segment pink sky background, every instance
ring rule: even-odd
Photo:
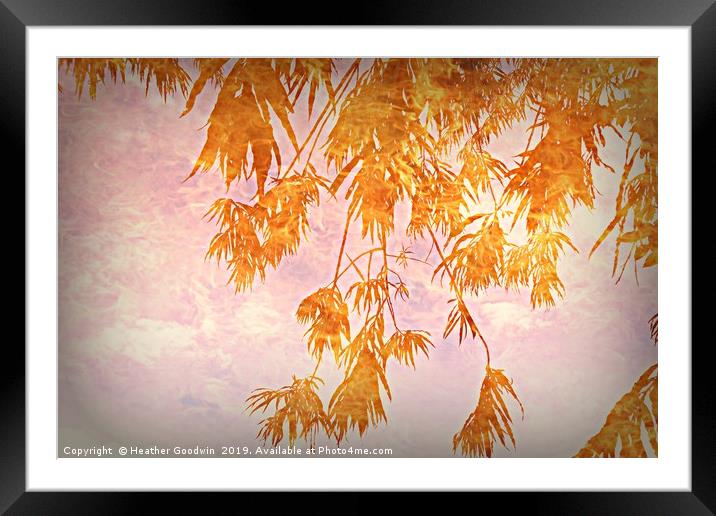
[[[289,257],[250,292],[236,295],[224,267],[203,260],[215,226],[202,218],[212,201],[227,194],[218,172],[197,176],[182,184],[205,140],[205,124],[216,95],[210,86],[189,115],[179,118],[185,104],[181,95],[164,101],[151,86],[148,97],[137,80],[98,87],[97,100],[77,99],[71,79],[60,74],[65,92],[59,98],[59,446],[130,445],[245,445],[255,449],[258,415],[248,416],[244,400],[256,387],[277,387],[289,383],[292,375],[305,376],[314,369],[303,336],[305,329],[293,317],[300,300],[328,282],[334,270],[345,210],[343,204],[325,199],[312,213],[310,235],[294,257]],[[656,269],[640,270],[638,286],[629,272],[617,286],[611,276],[613,237],[589,260],[589,250],[612,216],[618,179],[605,170],[594,170],[599,195],[594,211],[576,208],[568,233],[580,253],[567,253],[558,268],[568,294],[552,310],[530,308],[528,289],[516,294],[496,289],[468,302],[490,346],[493,366],[505,370],[525,406],[525,418],[514,422],[517,452],[496,447],[496,457],[571,457],[600,427],[610,409],[646,368],[657,360],[657,348],[649,341],[648,319],[658,311]],[[389,422],[370,429],[365,437],[351,434],[346,445],[393,448],[395,456],[452,456],[452,437],[475,406],[486,363],[481,345],[468,340],[458,347],[456,338],[441,340],[451,297],[446,287],[431,281],[432,267],[412,263],[405,274],[412,298],[396,306],[403,327],[430,331],[435,344],[429,360],[418,356],[415,370],[392,362],[387,370],[394,401],[385,403]],[[516,128],[491,150],[508,162],[525,143],[523,128]],[[396,233],[389,246],[394,253],[404,243],[422,254],[428,247],[405,238],[406,212],[403,206],[396,217]],[[327,357],[318,371],[327,383],[321,392],[325,405],[342,375]],[[371,244],[360,240],[360,224],[354,225],[347,249],[352,257]],[[624,144],[611,140],[608,161],[618,169],[623,165]]]

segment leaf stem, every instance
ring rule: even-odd
[[[385,232],[381,230],[381,239],[383,259],[384,277],[384,287],[386,299],[389,310],[392,320],[394,326],[397,331],[400,331],[396,318],[394,308],[390,296],[389,283],[388,274],[390,270],[388,266],[387,258],[388,258],[387,250],[387,246]]]
[[[377,252],[382,251],[382,247],[377,247],[362,252],[352,259],[350,257],[349,259],[352,263],[345,267],[338,275],[337,279],[339,279],[350,269],[354,262],[356,262],[361,258],[369,254],[372,258],[372,254]],[[413,261],[421,263],[432,266],[432,264],[426,260],[422,260],[418,258],[406,257],[407,260]],[[388,253],[387,256],[391,258],[397,258],[398,255]]]
[[[325,125],[323,119],[328,112],[331,105],[335,110],[335,103],[328,99],[324,107],[312,127],[308,135],[298,150],[291,162],[283,173],[279,174],[279,179],[286,177],[299,160],[301,152],[304,150],[318,128],[322,130]],[[349,82],[348,79],[353,75],[359,64],[362,58],[357,58],[345,72],[336,90],[337,97],[340,97],[345,91]]]
[[[482,335],[473,318],[469,311],[455,280],[454,276],[447,262],[433,230],[431,226],[428,226],[428,230],[433,242],[435,248],[440,258],[445,265],[445,269],[449,277],[452,290],[460,304],[465,307],[468,320],[471,328],[479,338],[482,343],[486,353],[486,367],[490,368],[490,353],[488,344]]]
[[[314,369],[310,377],[311,378],[316,378],[316,374],[321,363],[322,357],[322,353],[321,353],[318,358]]]
[[[347,215],[340,248],[333,281],[333,287],[335,288],[340,275],[339,273],[346,242],[349,228],[353,211],[349,208]]]

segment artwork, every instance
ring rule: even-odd
[[[186,58],[64,58],[59,60],[59,457],[67,457],[569,457],[654,457],[658,455],[657,284],[658,240],[657,191],[657,60],[624,58]]]

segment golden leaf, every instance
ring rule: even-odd
[[[348,371],[363,351],[367,350],[373,353],[377,356],[381,355],[384,348],[385,321],[381,305],[380,309],[373,315],[367,317],[365,322],[360,331],[356,334],[347,347],[342,350],[340,362]]]
[[[478,332],[477,327],[464,301],[460,298],[450,299],[449,303],[455,303],[452,308],[449,314],[447,323],[443,335],[444,339],[448,337],[456,327],[459,327],[459,344],[467,337],[468,329],[474,339]]]
[[[515,448],[515,440],[512,430],[512,420],[504,399],[504,393],[508,394],[519,404],[522,415],[524,418],[524,409],[512,386],[512,382],[498,369],[493,369],[488,366],[480,391],[477,407],[468,417],[460,431],[453,436],[453,453],[460,447],[462,455],[473,457],[491,457],[493,453],[495,438],[499,439],[500,443],[506,447],[506,440],[508,437]]]
[[[289,82],[289,91],[294,92],[294,98],[298,99],[305,86],[309,84],[308,107],[308,114],[310,119],[312,113],[317,91],[321,87],[325,87],[329,101],[333,103],[336,95],[331,81],[332,73],[335,69],[335,65],[332,59],[328,58],[301,58],[299,59],[285,59],[277,60],[276,68],[288,78]]]
[[[82,96],[85,83],[88,84],[90,98],[94,99],[96,95],[97,85],[104,84],[107,74],[114,83],[119,79],[124,84],[128,67],[130,74],[136,75],[145,85],[145,94],[148,94],[149,88],[153,78],[158,91],[165,101],[168,95],[172,95],[178,91],[185,95],[187,94],[190,76],[180,64],[177,58],[64,58],[59,60],[60,69],[72,70],[75,80],[75,87],[78,97]]]
[[[347,298],[353,296],[354,298],[354,310],[366,312],[370,310],[373,306],[377,306],[384,298],[387,294],[385,291],[385,277],[382,276],[355,283],[350,287],[346,295]]]
[[[164,58],[141,58],[137,59],[129,59],[130,70],[137,75],[140,80],[145,83],[145,95],[148,94],[151,81],[153,78],[158,91],[165,101],[168,95],[172,95],[179,91],[185,96],[187,95],[190,78],[188,74],[180,65],[178,59]]]
[[[653,339],[654,344],[658,344],[658,314],[656,314],[649,319],[650,334],[652,341]]]
[[[481,228],[478,232],[465,234],[456,241],[450,254],[438,266],[434,272],[434,276],[440,272],[444,275],[448,266],[452,268],[453,280],[461,291],[469,291],[476,293],[481,290],[485,290],[490,287],[499,285],[500,281],[499,275],[504,261],[504,249],[507,243],[503,232],[497,219],[491,218],[484,221]]]
[[[658,375],[657,364],[654,364],[645,371],[635,383],[631,390],[624,395],[613,407],[600,431],[590,439],[585,446],[574,456],[581,458],[604,457],[648,457],[648,453],[643,436],[645,431],[651,450],[658,456],[657,432],[658,428]]]
[[[433,346],[428,332],[419,330],[397,330],[389,339],[381,351],[384,368],[388,358],[393,357],[400,363],[405,365],[409,365],[415,368],[414,356],[420,351],[429,359],[428,346]]]
[[[375,425],[381,420],[387,422],[380,394],[380,384],[390,400],[391,394],[383,368],[373,352],[364,349],[358,356],[354,367],[335,391],[329,403],[329,414],[331,418],[333,433],[339,445],[349,430],[357,426],[360,436],[364,434],[369,425]]]
[[[595,243],[590,255],[594,253],[609,234],[616,229],[618,233],[614,258],[613,275],[617,274],[621,245],[627,245],[632,248],[622,266],[622,274],[631,256],[637,262],[643,260],[642,267],[648,267],[658,264],[658,223],[657,219],[658,187],[657,175],[658,161],[658,78],[656,62],[652,59],[630,60],[620,77],[621,97],[613,100],[615,107],[615,121],[618,125],[630,127],[631,135],[627,141],[626,157],[616,201],[615,216]],[[642,162],[643,172],[632,174],[637,158]],[[631,230],[625,229],[628,221],[633,225]],[[633,148],[635,137],[639,143],[637,147]],[[617,281],[622,278],[620,273]]]
[[[258,234],[258,225],[253,215],[250,207],[230,199],[218,199],[212,206],[206,214],[210,221],[216,219],[220,230],[212,239],[206,254],[207,259],[215,258],[218,262],[223,259],[231,273],[228,283],[234,282],[237,292],[250,288],[257,273],[262,280],[265,275],[265,269],[260,240]]]
[[[181,116],[188,114],[193,108],[197,97],[203,90],[207,82],[210,81],[215,85],[219,86],[224,82],[223,67],[230,59],[225,58],[201,58],[193,60],[199,71],[199,76],[193,84],[186,102],[185,108]]]
[[[268,264],[276,269],[284,256],[295,254],[301,241],[309,229],[309,217],[308,208],[313,205],[318,205],[320,198],[319,188],[322,184],[322,179],[310,173],[296,174],[273,181],[273,187],[260,198],[256,206],[256,217],[264,226],[264,242],[262,246],[262,253]]]
[[[59,69],[65,68],[67,72],[72,71],[75,81],[75,88],[78,98],[82,96],[85,84],[88,85],[90,99],[95,99],[98,84],[104,84],[107,74],[114,83],[119,78],[124,84],[126,77],[126,59],[118,58],[66,58],[64,59],[59,59]]]
[[[217,161],[227,186],[242,174],[248,179],[255,171],[258,195],[263,195],[268,174],[273,162],[280,168],[281,158],[279,146],[275,139],[270,117],[271,111],[276,115],[297,151],[298,145],[288,115],[293,109],[284,86],[270,59],[244,59],[236,62],[224,80],[208,122],[207,140],[189,177],[193,176],[197,171],[207,172]]]
[[[273,405],[275,413],[260,422],[260,429],[257,435],[265,443],[270,439],[273,446],[277,446],[282,440],[284,436],[284,426],[288,425],[288,440],[289,446],[293,445],[298,437],[304,439],[314,446],[318,430],[323,430],[330,435],[330,421],[323,408],[323,404],[317,393],[318,384],[324,382],[315,376],[299,379],[294,376],[292,384],[276,390],[263,388],[255,390],[253,394],[247,398],[248,408],[252,414],[258,411],[264,413]],[[301,428],[299,434],[298,429],[299,424]]]
[[[298,307],[296,314],[297,320],[302,324],[312,324],[306,333],[308,337],[308,348],[310,353],[318,358],[322,356],[324,350],[327,346],[333,351],[336,362],[339,362],[341,353],[343,348],[342,339],[350,340],[350,324],[348,318],[348,308],[339,290],[334,287],[320,289],[303,300]]]
[[[564,286],[557,273],[557,260],[567,247],[577,252],[570,239],[564,233],[551,231],[543,231],[529,236],[528,243],[522,246],[513,246],[508,252],[502,273],[505,287],[517,289],[521,286],[531,286],[531,303],[533,307],[544,306],[550,307],[555,305],[555,295],[561,298],[564,294]]]

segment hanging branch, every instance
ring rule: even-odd
[[[468,327],[472,333],[473,337],[478,336],[485,350],[487,367],[490,363],[490,354],[488,345],[478,328],[464,301],[462,294],[456,283],[455,278],[449,266],[447,264],[445,268],[449,278],[451,289],[457,300],[457,305],[453,310],[456,316],[450,315],[444,337],[446,338],[459,321],[460,323],[459,341],[462,342],[464,337],[463,326]],[[428,227],[428,231],[430,235],[435,248],[442,262],[445,264],[446,260],[441,247],[437,240],[432,227]]]

